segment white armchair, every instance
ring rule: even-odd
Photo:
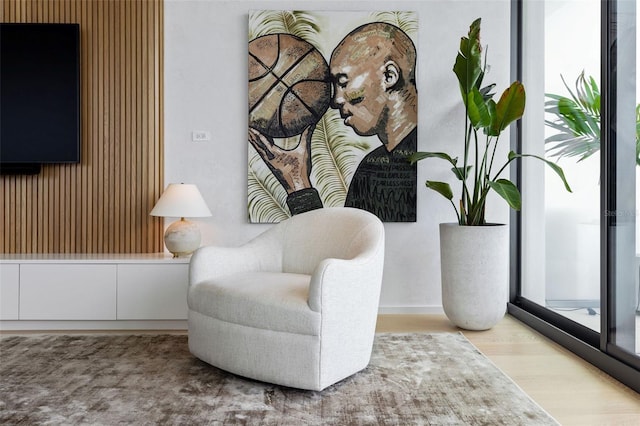
[[[209,246],[198,249],[191,258],[188,300],[189,312],[189,350],[197,357],[210,364],[233,373],[258,380],[302,389],[321,390],[365,368],[369,363],[374,337],[384,261],[384,227],[377,217],[365,211],[352,208],[324,208],[294,216],[272,227],[243,246],[232,248]]]

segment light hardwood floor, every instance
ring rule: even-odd
[[[623,385],[590,364],[510,316],[506,317],[491,330],[479,332],[462,331],[463,335],[472,343],[534,400],[559,422],[565,426],[612,425],[640,425],[640,394]],[[377,332],[456,332],[461,331],[452,325],[444,315],[379,315]]]

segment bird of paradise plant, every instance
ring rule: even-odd
[[[480,38],[480,29],[481,19],[477,18],[471,25],[467,37],[462,37],[453,70],[458,80],[463,102],[465,107],[464,144],[462,165],[458,164],[458,158],[443,152],[418,152],[409,156],[409,161],[414,163],[427,158],[439,158],[451,163],[453,175],[461,182],[461,195],[457,207],[453,200],[453,192],[450,185],[445,182],[426,180],[426,186],[440,194],[450,201],[456,213],[459,225],[479,226],[486,224],[485,215],[487,196],[490,190],[494,191],[506,201],[510,207],[517,210],[521,209],[521,196],[516,186],[509,179],[500,177],[509,164],[516,159],[524,157],[534,157],[544,162],[560,176],[567,190],[572,192],[561,168],[557,165],[541,157],[529,154],[519,154],[511,151],[502,165],[496,165],[496,152],[501,133],[513,122],[521,118],[524,112],[526,98],[524,86],[518,81],[513,82],[502,94],[497,103],[493,99],[494,83],[483,87],[483,81],[487,67],[485,57],[483,62]]]

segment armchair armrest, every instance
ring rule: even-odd
[[[341,306],[369,304],[374,305],[373,309],[377,311],[378,302],[380,290],[383,265],[383,257],[381,252],[373,256],[360,256],[353,259],[336,259],[332,258],[323,260],[318,266],[311,277],[308,300],[309,307],[314,311],[325,314],[325,307],[337,307]]]
[[[238,247],[204,246],[195,251],[191,258],[189,268],[189,286],[193,285],[206,280],[239,272],[256,271],[280,271],[282,267],[281,241],[278,237],[278,233],[267,231],[246,244]]]

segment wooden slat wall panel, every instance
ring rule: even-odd
[[[41,22],[80,23],[81,49],[82,160],[80,164],[64,165],[44,165],[41,174],[33,176],[2,176],[1,182],[0,208],[3,216],[0,225],[3,253],[138,253],[163,251],[162,220],[148,215],[163,190],[163,4],[163,0],[2,0],[0,8],[0,22]]]

